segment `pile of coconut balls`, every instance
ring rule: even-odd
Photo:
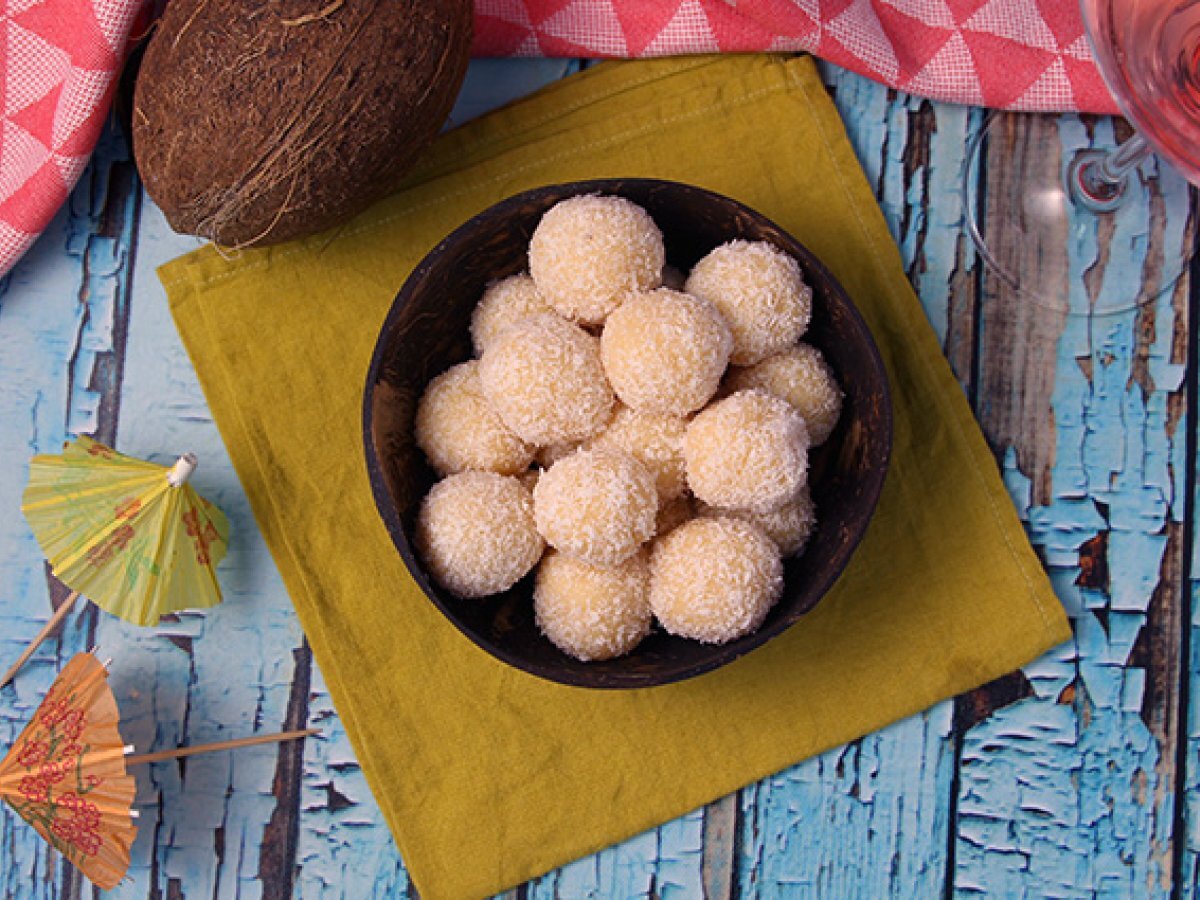
[[[534,598],[537,626],[558,648],[580,660],[604,660],[628,653],[648,634],[655,619],[671,634],[718,645],[757,630],[783,590],[782,559],[802,552],[816,521],[807,483],[807,452],[829,436],[841,412],[842,393],[820,351],[800,340],[810,320],[812,295],[795,260],[769,244],[732,240],[703,257],[686,277],[665,264],[663,235],[646,210],[620,197],[588,195],[562,201],[544,214],[530,241],[527,272],[489,284],[472,316],[471,335],[477,358],[453,367],[431,381],[417,405],[415,439],[440,477],[419,508],[415,542],[430,574],[444,589],[464,599],[504,592],[536,567]]]

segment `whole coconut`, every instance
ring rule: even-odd
[[[465,75],[471,40],[472,2],[463,0],[434,3],[400,0],[171,0],[146,50],[136,84],[133,113],[134,154],[146,189],[174,229],[235,247],[279,242],[311,234],[344,222],[393,188],[445,122]]]

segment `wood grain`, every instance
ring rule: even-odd
[[[1178,246],[1190,233],[1189,191],[1175,179],[1165,197],[1140,196],[1117,229],[1073,231],[1057,276],[1047,269],[1040,277],[1060,279],[1068,293],[1071,316],[1029,308],[993,280],[986,281],[983,301],[980,414],[1013,495],[1064,603],[1075,618],[1076,639],[1024,669],[1033,694],[992,713],[962,736],[952,888],[959,892],[1152,895],[1168,893],[1173,882],[1173,806],[1178,733],[1177,690],[1179,670],[1182,528],[1188,498],[1180,489],[1186,430],[1181,335],[1187,332],[1186,311],[1174,295],[1163,295],[1145,309],[1112,316],[1088,315],[1096,301],[1139,294],[1144,249],[1157,243]],[[1111,141],[1111,122],[1013,116],[1005,125],[1005,147],[989,152],[989,184],[1020,177],[1008,155],[1030,162],[1039,152],[1051,163],[1090,141]],[[1011,196],[1017,186],[996,184],[991,196]]]
[[[30,456],[37,452],[57,452],[68,433],[87,432],[110,438],[115,431],[120,402],[123,344],[129,318],[129,257],[140,198],[120,141],[111,131],[103,137],[98,158],[36,246],[5,280],[0,309],[0,364],[5,368],[5,388],[0,393],[0,455],[6,475],[0,479],[0,502],[7,511],[18,510]],[[0,568],[7,600],[0,612],[0,659],[14,659],[51,612],[48,585],[41,553],[21,518],[11,511],[0,525]],[[81,881],[76,873],[15,817],[5,815],[0,820],[0,890],[6,896],[55,897],[80,893]],[[91,644],[95,612],[81,603],[58,635],[34,655],[15,683],[0,694],[0,742],[10,744],[57,672],[57,664]]]
[[[1196,425],[1187,412],[1197,389],[1188,285],[1135,313],[1112,317],[1067,316],[1049,323],[1017,305],[982,274],[964,231],[958,194],[968,140],[982,124],[980,111],[933,104],[829,68],[824,72],[928,316],[988,433],[1012,496],[1076,626],[1076,639],[1002,681],[778,774],[724,800],[536,880],[509,895],[548,898],[620,897],[1056,895],[1194,896],[1200,865],[1200,610],[1195,562]],[[249,511],[168,313],[153,268],[196,245],[170,232],[158,211],[142,200],[120,138],[109,133],[69,207],[0,288],[0,506],[15,511],[31,453],[56,449],[68,432],[93,432],[129,453],[163,459],[184,448],[201,454],[197,483],[229,513],[236,536],[221,576],[228,600],[217,609],[145,631],[77,611],[0,699],[0,741],[11,741],[66,656],[95,639],[110,656],[128,738],[141,750],[307,725],[323,728],[296,759],[271,748],[157,765],[140,775],[141,834],[121,897],[407,897],[413,890]],[[1192,197],[1176,177],[1161,194],[1145,190],[1118,230],[1072,236],[1060,260],[1072,310],[1141,290],[1146,263],[1190,239]],[[40,555],[19,516],[0,516],[0,663],[14,656],[50,613],[50,595]],[[60,899],[89,891],[28,829],[0,815],[0,896]],[[567,61],[488,61],[474,66],[454,118],[461,120],[578,67]],[[1113,137],[1111,120],[1021,116],[1008,124],[1031,165]],[[991,147],[984,201],[1012,195],[1021,160]]]

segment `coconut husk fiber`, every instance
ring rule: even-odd
[[[177,231],[198,235],[230,248],[275,243],[311,234],[343,222],[392,189],[440,129],[451,109],[465,75],[471,40],[471,0],[271,0],[172,0],[147,46],[135,87],[132,121],[134,155],[147,191]]]

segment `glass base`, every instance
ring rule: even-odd
[[[1054,119],[992,114],[969,146],[963,190],[967,228],[985,265],[984,292],[1009,291],[1038,306],[1059,314],[1091,316],[1125,314],[1174,290],[1188,269],[1194,245],[1188,185],[1182,176],[1153,156],[1131,173],[1123,195],[1089,209],[1070,200],[1069,179],[1078,175],[1072,166],[1114,147],[1111,120],[1094,120],[1094,134],[1076,115]]]

